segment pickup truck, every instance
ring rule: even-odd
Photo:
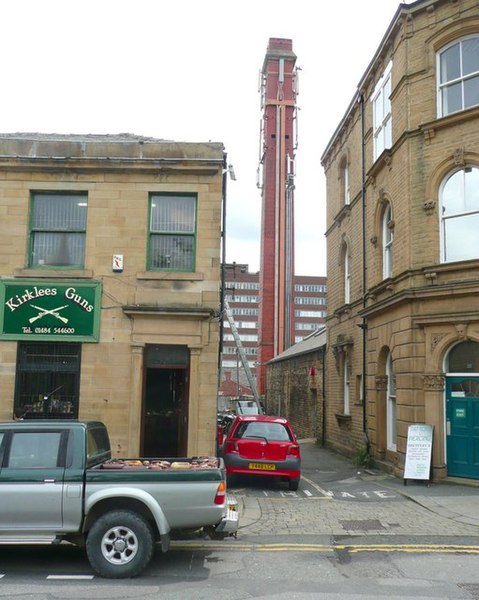
[[[220,538],[236,533],[238,525],[237,504],[233,497],[227,496],[224,464],[221,458],[211,457],[172,459],[112,459],[108,433],[104,424],[96,421],[47,420],[0,422],[0,543],[58,543],[65,541],[85,547],[87,556],[93,570],[102,577],[116,578],[135,577],[151,562],[157,542],[165,553],[169,547],[171,531],[203,529],[213,537]]]

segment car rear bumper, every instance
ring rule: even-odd
[[[301,474],[301,464],[300,459],[290,458],[280,462],[261,460],[244,459],[237,455],[228,454],[225,460],[226,470],[228,474],[260,475],[265,476],[287,477],[293,479],[299,479]],[[249,465],[260,465],[265,468],[253,468]],[[272,465],[275,468],[268,468]]]

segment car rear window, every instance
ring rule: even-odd
[[[282,423],[256,422],[248,422],[241,422],[238,426],[234,434],[235,438],[263,438],[269,441],[292,441],[292,438],[287,428]]]

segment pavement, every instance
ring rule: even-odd
[[[262,497],[260,493],[255,496],[231,490],[239,502],[240,520],[239,537],[246,539],[251,536],[303,536],[307,534],[335,536],[386,536],[390,535],[417,536],[479,536],[479,481],[452,479],[437,483],[408,480],[406,486],[403,480],[374,468],[365,469],[355,465],[353,461],[317,444],[312,440],[302,440],[301,444],[302,456],[302,480],[299,493],[286,492],[279,497],[269,494]],[[307,487],[316,492],[313,496],[300,492]]]

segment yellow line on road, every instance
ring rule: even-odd
[[[260,544],[249,543],[245,544],[239,543],[227,544],[203,542],[177,542],[173,541],[171,545],[172,549],[181,550],[192,550],[237,551],[244,552],[248,551],[259,552],[323,552],[346,551],[353,553],[366,552],[387,552],[422,553],[456,553],[479,554],[479,546],[446,544],[373,544],[355,545],[351,544],[335,545],[309,544],[282,543]]]

